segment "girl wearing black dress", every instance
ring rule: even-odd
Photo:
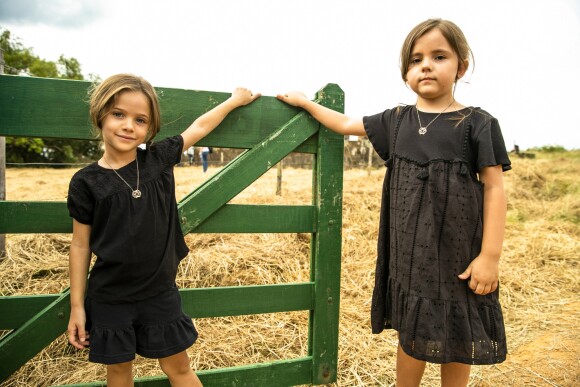
[[[309,101],[300,91],[277,95],[282,101],[305,109],[326,127],[340,134],[367,136],[378,154],[386,161],[387,169],[383,190],[376,270],[371,315],[373,333],[379,333],[385,328],[396,329],[399,339],[397,358],[397,386],[418,386],[421,381],[426,361],[441,364],[441,381],[443,386],[467,386],[471,364],[490,364],[502,362],[507,354],[504,323],[498,297],[498,281],[499,261],[504,237],[506,206],[502,172],[511,169],[498,121],[488,113],[478,108],[464,106],[454,98],[454,87],[467,71],[472,55],[462,31],[451,21],[431,19],[417,25],[408,35],[401,50],[401,74],[404,81],[418,96],[414,105],[400,106],[372,116],[352,118]]]

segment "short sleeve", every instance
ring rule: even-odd
[[[93,222],[95,204],[95,200],[88,188],[83,183],[82,179],[77,175],[73,176],[69,185],[69,189],[67,199],[67,205],[70,216],[79,222],[85,224],[92,224]]]
[[[481,123],[474,125],[472,134],[473,148],[475,151],[475,163],[478,172],[485,167],[501,165],[503,171],[507,171],[511,169],[511,162],[507,152],[499,123],[497,119],[488,115]]]
[[[393,110],[390,109],[378,114],[363,117],[363,125],[368,138],[376,152],[382,159],[386,161],[390,158],[389,145],[391,123]]]
[[[177,164],[181,161],[181,159],[183,148],[183,138],[180,134],[175,136],[169,137],[158,142],[153,143],[151,146],[150,151],[154,156],[155,158],[159,159],[161,163],[165,165],[170,166]]]

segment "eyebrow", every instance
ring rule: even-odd
[[[430,54],[450,54],[451,52],[451,51],[444,49],[436,49],[432,51],[431,50]],[[423,55],[422,53],[414,52],[413,53],[412,51],[411,56]]]

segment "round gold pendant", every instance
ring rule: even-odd
[[[136,199],[141,197],[141,191],[137,189],[135,190],[133,190],[132,193],[133,198],[137,198]]]

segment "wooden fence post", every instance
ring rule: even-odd
[[[4,136],[0,136],[0,200],[6,200],[6,147],[6,141]],[[6,256],[5,234],[0,234],[0,261]],[[4,74],[4,60],[3,51],[0,47],[0,75]]]
[[[313,384],[327,384],[337,380],[340,288],[340,278],[341,264],[340,259],[332,259],[341,256],[342,198],[344,138],[321,126],[318,136],[318,151],[316,155],[316,167],[313,188],[314,204],[317,208],[318,226],[317,232],[313,234],[311,253],[311,281],[316,283],[315,309],[311,312],[309,350],[313,360]],[[342,113],[344,112],[344,93],[337,84],[329,84],[318,92],[317,99],[321,105]]]
[[[277,196],[281,196],[282,192],[282,179],[283,163],[283,159],[278,163],[277,168],[277,175],[276,194]]]

